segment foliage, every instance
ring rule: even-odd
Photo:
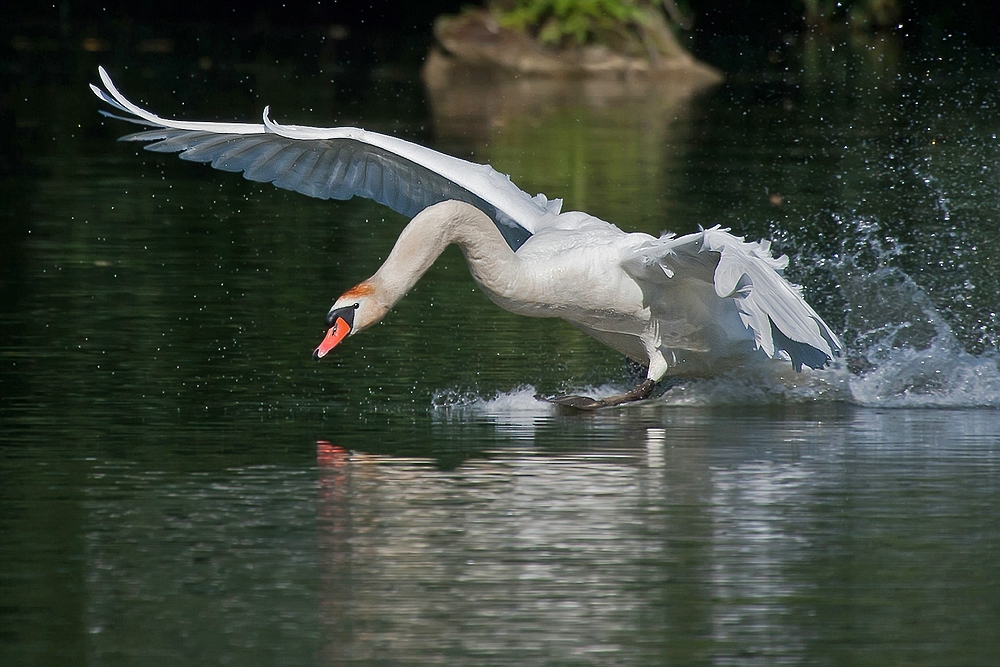
[[[653,6],[643,0],[511,0],[513,1],[494,5],[494,12],[503,27],[527,30],[535,35],[541,42],[555,46],[578,45],[595,42],[606,42],[609,35],[621,35],[639,30],[649,22],[649,13]]]

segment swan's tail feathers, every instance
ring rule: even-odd
[[[721,230],[715,229],[704,231],[703,249],[720,253],[715,273],[715,287],[717,296],[734,298],[742,323],[753,332],[756,346],[771,357],[788,359],[798,371],[803,365],[815,369],[823,368],[842,352],[843,346],[836,335],[817,313],[803,299],[799,288],[788,282],[779,273],[788,263],[787,257],[773,258],[769,243],[748,243]]]
[[[115,110],[104,115],[147,126],[148,130],[127,135],[122,140],[148,142],[147,150],[178,153],[182,159],[205,163],[223,171],[242,172],[246,178],[324,199],[348,199],[355,196],[369,198],[409,217],[436,203],[453,199],[469,203],[489,215],[514,251],[541,227],[555,220],[562,203],[542,196],[530,197],[490,166],[471,163],[395,137],[349,127],[323,128],[280,124],[271,120],[265,108],[261,124],[185,121],[161,117],[131,102],[118,90],[105,69],[98,69],[104,88],[92,85],[92,93]]]

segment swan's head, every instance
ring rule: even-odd
[[[327,333],[323,340],[313,353],[314,359],[319,360],[346,338],[375,324],[385,315],[388,309],[376,296],[376,289],[368,282],[363,282],[346,292],[337,299],[326,316]]]

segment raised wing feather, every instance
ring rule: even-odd
[[[179,121],[161,118],[133,104],[119,92],[103,67],[98,70],[106,90],[91,85],[96,96],[127,115],[104,114],[156,128],[121,137],[126,141],[149,141],[148,150],[160,152],[179,152],[182,159],[208,163],[220,170],[244,173],[244,177],[323,199],[347,199],[356,196],[372,199],[410,218],[431,204],[451,199],[470,203],[491,217],[513,250],[560,212],[561,200],[549,200],[543,195],[529,196],[513,184],[509,178],[484,165],[469,162],[396,138],[355,128],[318,128],[278,124],[271,121],[265,108],[262,124]]]
[[[803,299],[799,289],[783,278],[779,272],[787,265],[787,257],[773,258],[769,242],[751,243],[717,227],[678,238],[667,236],[645,242],[624,259],[623,266],[634,275],[643,274],[647,280],[669,280],[681,275],[713,282],[717,297],[733,299],[743,325],[753,333],[756,346],[773,358],[787,356],[797,371],[804,365],[813,368],[822,368],[843,350],[841,342],[823,320]]]

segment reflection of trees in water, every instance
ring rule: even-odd
[[[468,68],[455,70],[446,85],[434,84],[427,86],[438,148],[490,164],[506,174],[522,189],[565,199],[564,209],[584,210],[629,229],[643,223],[658,233],[663,217],[663,183],[676,173],[669,145],[682,132],[692,97],[705,88],[705,82],[682,78],[655,81],[623,78],[558,79],[505,77],[490,70]]]
[[[5,85],[5,79],[0,76],[0,199],[3,203],[0,207],[0,313],[14,313],[27,294],[27,277],[25,245],[29,232],[29,213],[35,190],[33,181],[30,177],[31,169],[24,159],[25,132],[19,130],[19,110],[10,98],[14,89]],[[0,333],[0,347],[8,343],[7,337],[15,332],[11,326],[5,326]]]

